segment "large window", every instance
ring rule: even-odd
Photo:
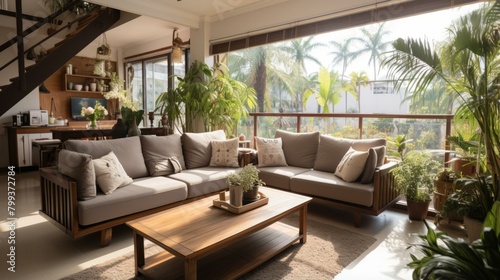
[[[126,71],[127,84],[132,100],[136,105],[138,109],[143,109],[145,113],[145,122],[142,123],[142,126],[151,126],[148,117],[148,113],[154,112],[156,107],[155,102],[157,98],[161,93],[166,91],[171,87],[175,87],[177,83],[172,76],[174,74],[183,78],[186,70],[186,59],[179,63],[172,63],[170,59],[170,54],[167,55],[151,58],[127,62],[125,67]],[[154,126],[158,126],[161,117],[158,112],[155,112]],[[184,57],[188,55],[189,51],[186,51]]]

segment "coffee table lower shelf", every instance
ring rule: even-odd
[[[298,228],[279,222],[278,222],[257,232],[250,235],[243,240],[215,252],[198,260],[198,276],[203,279],[234,279],[243,275],[282,251],[301,238]],[[143,267],[139,267],[139,272],[151,279],[184,279],[184,262],[168,252],[164,251],[147,258]]]

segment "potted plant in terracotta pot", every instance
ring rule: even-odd
[[[230,195],[230,204],[238,207],[243,205],[243,201],[248,202],[254,201],[258,199],[258,187],[265,184],[258,176],[259,170],[253,164],[249,164],[244,166],[240,172],[232,173],[227,176],[227,184],[229,185]]]
[[[455,181],[455,191],[449,196],[445,202],[443,212],[445,216],[451,213],[456,213],[464,216],[464,226],[470,241],[478,240],[482,229],[484,220],[491,209],[495,201],[495,191],[493,183],[492,176],[488,175],[479,175],[475,178],[469,177],[460,178]]]
[[[398,191],[406,196],[409,218],[413,220],[424,220],[427,214],[428,209],[434,190],[434,179],[436,171],[441,165],[438,161],[434,160],[431,154],[423,152],[411,152],[406,154],[402,160],[391,172],[394,176],[396,188]]]

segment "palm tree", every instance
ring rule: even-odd
[[[335,49],[329,53],[333,55],[332,66],[339,64],[342,66],[341,73],[341,84],[344,85],[344,79],[346,70],[348,65],[359,55],[354,52],[350,50],[352,41],[353,42],[353,38],[348,38],[350,39],[345,40],[341,43],[334,41],[330,41],[330,45]],[[345,94],[345,110],[347,113],[347,91]]]
[[[353,72],[350,74],[350,78],[349,82],[345,85],[344,89],[352,95],[353,95],[356,100],[358,104],[358,113],[360,113],[361,112],[360,107],[360,92],[361,86],[365,86],[368,85],[369,79],[365,71],[358,72],[360,73]]]
[[[403,83],[407,83],[407,91],[412,91],[418,94],[423,94],[431,84],[438,80],[446,84],[445,88],[457,98],[461,103],[456,116],[470,116],[474,118],[480,128],[488,162],[488,169],[493,178],[493,182],[497,195],[499,191],[500,161],[500,137],[498,133],[500,129],[500,68],[500,1],[498,0],[488,9],[480,9],[463,16],[453,23],[449,29],[449,39],[444,43],[440,52],[434,50],[426,40],[398,38],[393,44],[394,49],[382,63],[388,67],[388,74],[396,82],[396,88],[400,89]]]
[[[379,24],[377,31],[375,33],[371,33],[368,29],[364,28],[361,29],[362,37],[357,38],[353,38],[353,40],[359,42],[362,46],[352,55],[358,56],[365,53],[369,53],[370,59],[369,57],[368,65],[373,64],[374,80],[377,80],[377,64],[379,61],[379,55],[387,50],[391,43],[388,41],[384,41],[384,37],[391,32],[384,30],[385,23],[381,23],[383,24]]]
[[[290,55],[290,58],[295,62],[298,67],[298,74],[307,73],[307,70],[305,65],[306,61],[310,61],[320,66],[321,62],[317,58],[312,55],[312,52],[317,48],[325,46],[323,43],[313,42],[314,36],[309,37],[297,39],[290,41],[290,44],[285,44],[279,49]]]
[[[318,88],[311,88],[307,90],[304,94],[303,100],[304,106],[307,101],[312,94],[314,93],[319,106],[323,107],[323,113],[330,113],[329,105],[332,105],[332,112],[335,105],[340,101],[341,95],[341,87],[340,82],[338,79],[338,74],[335,72],[329,72],[325,67],[321,67],[317,77],[318,84]]]
[[[270,110],[271,106],[270,89],[269,82],[279,80],[289,88],[292,88],[289,81],[289,74],[281,69],[289,67],[290,61],[280,54],[278,46],[272,45],[263,46],[230,53],[228,59],[228,65],[230,76],[249,85],[255,89],[257,96],[257,107],[258,112],[264,112],[265,109]]]

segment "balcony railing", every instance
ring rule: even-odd
[[[406,135],[408,139],[414,140],[411,144],[415,150],[449,150],[450,146],[446,138],[452,133],[452,121],[455,115],[447,114],[434,115],[420,114],[360,114],[338,113],[323,114],[307,113],[250,113],[249,118],[240,122],[237,132],[250,136],[273,137],[276,129],[280,129],[298,132],[306,132],[319,131],[323,134],[346,138],[357,139],[381,137],[381,138],[394,137],[398,135]],[[444,153],[444,162],[449,161],[450,153]]]

